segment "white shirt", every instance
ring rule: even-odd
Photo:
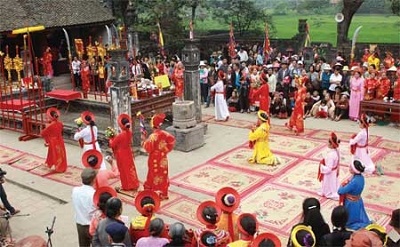
[[[240,62],[247,62],[249,58],[248,57],[247,51],[243,50],[244,51],[240,51],[237,53],[240,58]]]
[[[332,75],[331,73],[330,80],[330,84],[329,91],[335,91],[335,89],[338,85],[339,87],[342,80],[342,76],[339,72],[337,75],[334,73]]]
[[[78,187],[74,187],[72,191],[72,201],[75,212],[75,220],[77,224],[84,225],[90,225],[91,220],[94,213],[96,209],[95,205],[93,203],[93,196],[95,192],[95,189],[91,186],[87,185],[83,185]]]
[[[132,68],[132,75],[135,76],[140,76],[142,73],[142,69],[140,64],[135,64],[137,65],[133,65]]]
[[[77,140],[78,140],[82,138],[85,144],[84,143],[83,149],[83,153],[88,150],[90,150],[94,149],[93,147],[92,140],[91,128],[88,124],[85,128],[74,134],[74,139]],[[93,126],[93,132],[95,141],[95,149],[99,151],[100,153],[101,151],[100,146],[97,140],[98,132],[97,126]],[[105,166],[104,158],[100,169],[101,170],[105,170],[106,168],[106,164]]]
[[[77,61],[73,60],[71,64],[73,71],[74,74],[81,72],[80,71],[81,62],[78,60]]]
[[[277,79],[275,74],[270,74],[272,75],[267,75],[268,79],[269,91],[272,93],[274,93],[276,90]]]

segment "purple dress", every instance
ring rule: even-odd
[[[364,79],[360,77],[361,78],[356,79],[355,77],[352,77],[350,81],[350,86],[351,90],[349,104],[349,118],[352,119],[359,119],[360,102],[363,98],[364,94]]]

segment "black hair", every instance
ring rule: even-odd
[[[121,121],[121,122],[128,130],[130,128],[130,124],[129,119],[125,118],[124,117]]]
[[[211,247],[212,247],[216,246],[217,242],[217,236],[212,232],[205,232],[201,237],[201,243],[206,246]]]
[[[204,208],[202,212],[202,216],[208,223],[215,224],[217,223],[218,212],[217,212],[216,208],[208,206]]]
[[[329,143],[331,144],[335,144],[335,143],[340,144],[341,140],[340,142],[340,138],[339,140],[336,135],[335,136],[331,136],[329,139]],[[334,143],[331,142],[333,141]]]
[[[260,112],[260,116],[264,119],[268,120],[268,115],[266,113],[262,112],[261,114]]]
[[[140,204],[141,206],[142,207],[147,204],[153,204],[154,206],[155,202],[154,199],[151,197],[145,196],[147,197],[145,197],[142,199]]]
[[[104,213],[105,213],[106,209],[106,204],[108,200],[109,199],[113,196],[108,192],[104,192],[100,194],[98,203],[97,205],[100,210]]]
[[[320,211],[320,202],[315,198],[308,198],[304,200],[303,205],[303,217],[304,215],[303,223],[310,226],[314,229],[317,229],[322,227],[326,224]]]
[[[120,233],[116,234],[115,233],[112,235],[110,235],[111,238],[114,243],[123,243],[124,239],[125,239],[126,233],[124,234],[121,233],[120,235]]]
[[[257,231],[257,223],[254,217],[248,216],[244,216],[246,217],[241,218],[239,223],[242,227],[249,235],[254,236],[254,235]]]
[[[151,220],[149,227],[149,231],[151,236],[155,237],[159,237],[163,231],[164,227],[164,222],[163,220],[159,218],[154,218],[156,219]]]
[[[58,118],[59,117],[56,111],[51,111],[50,114],[53,118]]]
[[[96,156],[92,155],[88,157],[87,160],[88,164],[92,167],[96,166],[98,163],[98,157]]]
[[[91,116],[87,115],[85,116],[85,120],[89,122],[90,126],[95,126],[95,122],[92,120]]]
[[[362,173],[365,171],[365,167],[364,166],[361,162],[362,161],[357,160],[354,160],[353,163],[355,169]]]
[[[115,218],[121,214],[122,204],[121,200],[115,197],[111,197],[113,198],[109,198],[106,203],[106,216],[109,218]]]
[[[345,227],[348,219],[348,213],[345,207],[343,206],[338,206],[334,208],[331,215],[331,221],[334,226],[341,229],[339,230],[344,230],[347,228]]]
[[[305,230],[299,230],[296,235],[296,239],[298,243],[302,246],[313,246],[315,244],[315,240],[309,232]]]
[[[375,64],[370,64],[368,65],[374,68],[372,69],[376,69],[376,68]]]
[[[264,239],[258,246],[259,247],[274,247],[276,246],[272,240],[268,239]]]
[[[171,239],[169,246],[183,246],[185,241],[183,240],[185,233],[186,230],[183,224],[179,222],[176,222],[169,226],[169,235]]]

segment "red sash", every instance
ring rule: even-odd
[[[317,179],[321,182],[323,180],[324,176],[323,172],[322,174],[321,171],[321,165],[326,165],[325,163],[325,159],[322,159],[319,164],[318,171]],[[336,148],[337,158],[338,156],[338,161],[335,167],[331,169],[333,170],[331,171],[337,170],[337,178],[339,175],[339,171],[340,171],[339,167],[340,163],[340,155],[338,150]]]
[[[345,206],[344,205],[344,201],[346,197],[346,194],[343,194],[339,196],[339,205]],[[348,180],[344,181],[341,185],[341,187],[346,186],[350,181],[351,180]]]

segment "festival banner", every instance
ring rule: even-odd
[[[268,29],[268,25],[266,22],[265,27],[265,36],[264,40],[263,49],[264,57],[265,61],[267,61],[269,57],[271,47],[270,49],[269,31]]]
[[[160,54],[163,56],[165,56],[164,47],[164,43],[163,34],[161,30],[160,23],[157,23],[159,33],[158,42],[159,40]]]
[[[229,36],[230,36],[228,48],[230,57],[232,58],[236,56],[236,52],[235,49],[236,45],[234,35],[233,25],[231,22],[230,27],[230,31]]]
[[[309,27],[308,23],[306,23],[306,27],[305,29],[306,35],[305,44],[304,42],[304,47],[310,47],[311,45],[311,40],[309,31]]]

